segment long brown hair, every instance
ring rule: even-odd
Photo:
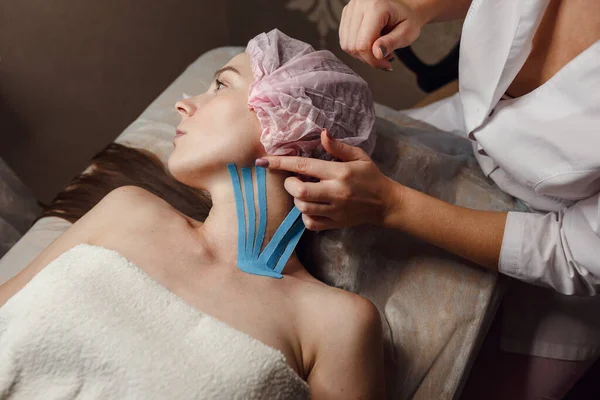
[[[147,190],[166,201],[177,210],[198,221],[205,221],[212,206],[212,202],[208,192],[188,186],[176,180],[169,172],[158,157],[150,151],[132,148],[115,143],[111,143],[91,160],[90,168],[77,176],[45,209],[41,217],[56,216],[67,220],[72,223],[76,221],[89,211],[105,196],[114,189],[123,186],[137,186]],[[312,235],[307,231],[303,236],[296,249],[296,253],[305,267],[313,264],[313,258],[309,250],[311,243]]]
[[[172,206],[186,215],[199,221],[205,221],[212,204],[209,194],[205,191],[190,187],[178,181],[171,175],[157,156],[149,151],[128,147],[115,143],[111,143],[91,160],[90,168],[76,177],[63,191],[58,194],[48,207],[43,212],[42,217],[55,216],[65,219],[73,223],[89,211],[107,194],[118,187],[131,185],[143,188],[168,202]]]

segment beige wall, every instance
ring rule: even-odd
[[[366,79],[372,87],[375,101],[397,108],[406,108],[417,102],[423,95],[416,85],[414,76],[396,61],[393,73],[375,70],[351,58],[339,49],[337,31],[338,19],[344,0],[102,0],[0,0],[0,155],[43,202],[47,202],[79,172],[87,165],[89,159],[112,140],[189,64],[208,49],[224,45],[243,45],[257,33],[277,27],[288,34],[311,43],[315,48],[329,48]],[[415,46],[430,62],[454,46],[460,32],[460,24],[429,26]]]

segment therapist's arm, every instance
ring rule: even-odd
[[[499,266],[499,271],[507,275],[526,282],[545,287],[550,287],[561,293],[570,295],[587,296],[600,294],[600,194],[595,194],[557,212],[535,213],[509,212],[506,225]],[[600,171],[595,177],[600,180]]]
[[[492,270],[497,270],[503,239],[507,216],[507,212],[482,211],[456,206],[394,182],[390,194],[390,206],[381,223],[385,228],[398,229]]]
[[[385,228],[398,229],[490,269],[495,270],[524,282],[553,289],[562,294],[584,296],[592,296],[600,294],[600,195],[593,195],[559,211],[546,213],[480,211],[452,205],[394,182],[390,191],[390,206],[381,223]]]
[[[309,230],[322,230],[366,224],[372,224],[400,230],[490,269],[497,270],[507,216],[507,212],[480,211],[456,206],[404,186],[383,175],[373,161],[360,148],[349,146],[329,138],[324,130],[321,136],[322,144],[328,153],[345,162],[337,163],[299,157],[264,157],[270,169],[280,169],[320,178],[319,183],[303,182],[292,176],[285,181],[285,188],[294,198],[295,205],[303,214],[303,222]]]
[[[479,211],[452,205],[401,185],[384,176],[370,158],[359,148],[348,146],[322,135],[322,144],[329,153],[346,162],[336,163],[292,157],[267,157],[273,168],[299,172],[320,178],[318,183],[301,182],[296,178],[286,179],[286,188],[295,199],[295,204],[303,214],[303,219],[308,229],[319,230],[344,227],[368,223],[401,230],[481,265],[528,283],[551,288],[563,294],[584,295],[596,295],[600,293],[600,197],[597,193],[557,212],[535,213]],[[590,188],[600,180],[600,171],[590,178]]]

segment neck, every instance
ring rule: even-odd
[[[225,168],[221,174],[213,179],[207,189],[211,196],[213,205],[204,223],[197,229],[207,252],[215,262],[227,264],[237,264],[238,246],[238,217],[236,211],[236,201],[231,177]],[[267,245],[280,225],[293,207],[293,198],[284,190],[284,181],[288,175],[282,172],[266,170],[267,220],[265,235],[262,247]],[[294,253],[283,272],[286,276],[304,270]],[[255,182],[255,168],[253,168],[253,182]],[[237,169],[241,177],[241,169]]]

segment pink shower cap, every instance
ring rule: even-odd
[[[325,127],[333,137],[347,144],[360,147],[370,155],[375,145],[375,117],[371,93],[365,81],[329,51],[315,51],[312,46],[290,37],[275,29],[267,33],[261,33],[248,43],[246,51],[250,56],[254,79],[249,89],[248,105],[255,111],[262,127],[261,142],[268,154],[333,159],[321,146],[320,133]]]

